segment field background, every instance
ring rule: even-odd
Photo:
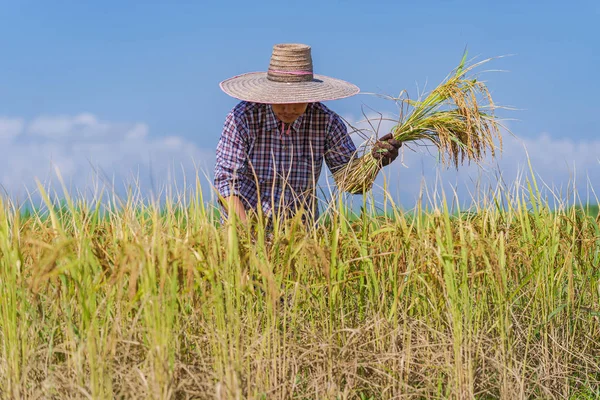
[[[368,204],[354,216],[342,198],[333,202],[322,223],[308,232],[297,218],[266,232],[262,223],[220,225],[214,209],[202,199],[200,187],[159,207],[131,194],[126,200],[86,202],[68,197],[62,203],[42,192],[49,207],[24,215],[5,199],[0,205],[0,398],[125,398],[288,399],[497,398],[598,398],[600,394],[600,231],[597,207],[551,206],[533,180],[510,190],[491,192],[469,208],[461,211],[451,197],[406,211],[386,199],[378,210]]]
[[[600,399],[599,217],[592,186],[600,182],[599,74],[600,68],[599,1],[391,1],[387,0],[219,1],[0,1],[0,399],[246,399]],[[226,115],[239,101],[222,92],[218,82],[250,71],[265,71],[275,43],[305,43],[311,46],[315,72],[356,84],[363,94],[325,103],[353,128],[357,146],[370,134],[386,135],[400,117],[396,98],[404,89],[414,101],[444,80],[466,49],[473,61],[495,57],[477,76],[487,83],[504,125],[502,157],[453,171],[441,169],[434,148],[405,144],[398,160],[385,168],[368,198],[320,196],[330,206],[316,229],[308,231],[295,219],[266,234],[260,224],[221,226],[210,195],[215,153]],[[527,174],[534,168],[537,183]]]

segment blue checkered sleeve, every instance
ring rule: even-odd
[[[352,158],[356,151],[356,147],[347,131],[347,127],[339,116],[335,114],[332,114],[328,125],[326,141],[326,151],[324,155],[325,161],[329,169],[332,173],[345,166]]]
[[[225,198],[234,195],[244,198],[249,194],[244,192],[247,187],[249,182],[243,182],[248,179],[244,172],[246,168],[248,150],[246,145],[248,134],[248,125],[243,116],[232,110],[227,116],[224,124],[223,131],[216,150],[216,164],[214,174],[214,179],[215,187],[219,194]]]

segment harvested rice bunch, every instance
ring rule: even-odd
[[[498,122],[494,115],[495,106],[486,85],[480,80],[467,76],[473,69],[490,60],[486,60],[466,67],[466,52],[458,67],[437,87],[422,100],[414,101],[407,98],[394,99],[401,102],[403,111],[397,125],[392,130],[394,139],[404,142],[431,142],[438,148],[441,162],[445,165],[453,165],[457,168],[466,161],[480,162],[488,151],[495,157],[496,148],[493,139],[498,138],[500,150],[502,145]],[[344,168],[334,173],[334,178],[340,190],[352,193],[359,193],[370,189],[381,167],[380,160],[374,157],[371,151],[365,151],[364,156],[354,159]]]

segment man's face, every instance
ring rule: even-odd
[[[272,108],[276,116],[279,120],[289,124],[292,123],[306,111],[308,103],[293,103],[291,104],[272,104]]]

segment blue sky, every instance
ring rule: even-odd
[[[303,1],[299,2],[249,1],[51,1],[0,1],[0,183],[10,191],[17,191],[34,178],[48,173],[48,159],[60,166],[72,185],[82,185],[91,160],[119,179],[135,168],[164,168],[183,157],[203,159],[209,168],[225,115],[237,102],[220,91],[218,82],[244,72],[266,70],[273,43],[298,42],[312,45],[316,72],[354,82],[364,91],[394,94],[405,88],[415,96],[417,85],[433,87],[456,65],[465,46],[479,59],[510,54],[514,56],[493,61],[488,67],[509,72],[484,74],[497,104],[514,106],[520,111],[500,112],[503,117],[517,119],[509,123],[511,130],[528,144],[529,153],[539,152],[539,173],[556,163],[589,160],[579,167],[600,180],[598,160],[600,154],[597,93],[600,89],[600,33],[597,27],[600,11],[599,1],[496,1]],[[359,119],[362,104],[386,112],[388,104],[364,94],[327,105],[348,119]],[[130,134],[137,142],[121,143],[119,139]],[[567,169],[557,180],[569,178]],[[547,160],[550,147],[557,152]]]

